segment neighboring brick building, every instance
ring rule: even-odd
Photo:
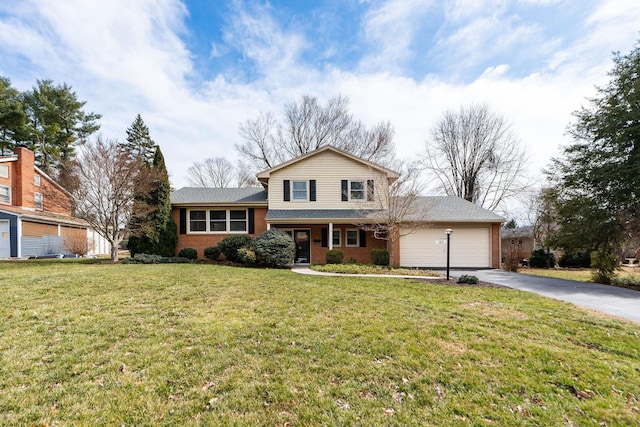
[[[295,262],[302,264],[323,264],[328,250],[339,249],[344,253],[344,261],[354,259],[359,263],[370,263],[372,249],[387,248],[388,241],[370,230],[378,217],[383,218],[389,207],[389,185],[399,178],[399,174],[384,167],[329,146],[317,150],[261,172],[256,176],[264,188],[182,188],[171,194],[174,221],[178,224],[178,240],[177,251],[188,247],[196,249],[199,257],[203,259],[205,248],[216,245],[223,239],[235,234],[246,234],[253,237],[270,228],[277,228],[291,234],[297,246]],[[416,218],[404,218],[392,252],[392,264],[414,267],[442,267],[446,265],[446,228],[455,230],[451,238],[451,267],[500,268],[500,228],[503,218],[462,199],[455,197],[422,197],[417,200],[419,211],[427,214]],[[421,229],[413,230],[411,224],[421,222]]]
[[[88,238],[87,223],[71,216],[71,202],[69,194],[34,164],[34,153],[26,148],[18,147],[11,156],[0,156],[0,258],[38,256],[72,252],[68,247],[75,240]],[[88,241],[90,253],[103,253],[100,247],[101,241],[91,233],[92,239]]]

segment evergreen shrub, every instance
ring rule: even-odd
[[[193,260],[197,259],[197,250],[193,248],[185,248],[180,251],[178,255],[179,257],[183,257],[188,259]]]
[[[214,247],[209,247],[205,248],[204,253],[205,258],[216,261],[220,256],[221,252],[219,248],[216,246],[212,246]]]
[[[227,260],[234,262],[240,262],[238,250],[243,247],[250,247],[253,239],[247,235],[237,235],[235,236],[231,236],[224,239],[218,243],[218,247]]]
[[[341,250],[333,249],[334,250],[329,250],[326,255],[326,263],[329,264],[341,264],[343,260],[344,256],[343,252]]]
[[[271,229],[262,233],[253,240],[252,246],[259,263],[268,266],[279,267],[287,265],[292,263],[294,259],[296,249],[294,240],[290,235],[282,231],[275,229]]]
[[[555,255],[543,248],[540,248],[533,251],[529,259],[529,263],[530,267],[535,268],[551,268],[555,267]]]
[[[388,249],[373,249],[371,252],[371,260],[374,265],[384,266],[388,266],[390,263],[390,255]]]

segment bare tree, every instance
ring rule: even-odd
[[[518,195],[528,186],[524,174],[526,158],[524,150],[503,117],[490,111],[487,105],[472,105],[468,107],[461,107],[459,111],[447,110],[431,131],[431,140],[427,141],[424,162],[425,168],[434,173],[441,185],[442,191],[448,195],[456,195],[494,212],[506,200]]]
[[[78,184],[71,194],[76,216],[86,221],[95,231],[106,239],[111,245],[111,259],[115,261],[118,257],[118,245],[125,236],[131,215],[135,195],[145,184],[145,179],[139,176],[141,168],[137,161],[131,160],[125,151],[120,149],[117,141],[98,141],[84,145],[80,151],[74,171]]]
[[[397,175],[385,180],[379,185],[367,190],[372,193],[370,202],[363,204],[362,211],[363,222],[357,225],[362,229],[373,232],[375,238],[388,241],[388,248],[391,260],[393,260],[395,244],[403,237],[421,229],[429,227],[428,217],[430,206],[422,201],[421,194],[424,189],[424,185],[420,179],[420,169],[418,164],[396,161],[393,168],[401,172]]]
[[[294,101],[284,106],[284,117],[280,122],[270,113],[261,113],[256,119],[248,120],[240,126],[240,135],[245,141],[241,144],[236,144],[236,150],[257,170],[271,168],[292,158],[300,156],[326,145],[330,145],[370,161],[382,164],[390,164],[394,157],[393,128],[389,122],[382,122],[369,129],[360,121],[354,119],[348,109],[348,99],[340,96],[329,99],[326,105],[321,105],[316,97],[303,95],[299,101]]]
[[[250,187],[261,186],[254,175],[251,171],[249,165],[241,160],[235,165],[225,158],[220,157],[208,158],[200,162],[195,162],[188,170],[188,181],[190,185],[198,187],[223,188],[227,188],[235,185],[238,187]]]

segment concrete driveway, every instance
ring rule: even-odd
[[[640,292],[618,287],[560,279],[536,276],[497,270],[477,270],[471,271],[451,270],[451,276],[456,278],[464,274],[476,275],[480,280],[512,288],[535,293],[589,308],[640,323]]]

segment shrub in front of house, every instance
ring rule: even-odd
[[[296,249],[294,240],[290,235],[282,231],[275,229],[271,229],[262,233],[253,240],[252,247],[260,264],[268,266],[279,267],[287,265],[292,263],[294,259]]]
[[[569,254],[569,253],[562,255],[558,263],[560,267],[567,268],[591,268],[591,254],[587,252],[583,252],[581,253]]]
[[[457,283],[464,284],[477,284],[479,281],[478,277],[477,277],[473,275],[463,275],[458,278]]]
[[[246,246],[239,249],[237,255],[237,261],[243,264],[248,265],[256,265],[257,261],[256,253],[249,247]]]
[[[326,257],[326,263],[329,264],[341,264],[343,260],[344,256],[343,252],[340,250],[336,249],[332,249],[327,252]]]
[[[388,266],[390,263],[390,255],[388,249],[373,249],[371,252],[371,260],[374,265],[384,266]]]
[[[192,260],[193,260],[197,259],[197,250],[193,248],[184,248],[179,252],[178,256]]]
[[[555,268],[555,255],[543,248],[541,248],[533,251],[529,259],[529,263],[530,267],[535,268]]]
[[[177,263],[189,263],[193,261],[189,258],[183,257],[164,257],[159,255],[151,254],[136,254],[135,256],[127,258],[122,259],[120,263],[127,264],[154,264]]]
[[[238,250],[243,247],[250,247],[253,239],[247,235],[237,235],[235,236],[231,236],[224,239],[218,243],[218,247],[220,251],[225,257],[228,260],[234,262],[240,262]]]
[[[216,261],[220,256],[221,252],[219,248],[216,246],[212,246],[214,247],[208,247],[204,249],[204,254],[205,258]]]

